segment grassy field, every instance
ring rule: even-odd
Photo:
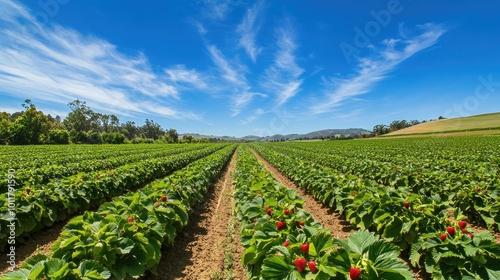
[[[500,113],[493,113],[489,114],[486,114],[460,118],[445,119],[424,123],[406,128],[404,129],[392,132],[383,136],[385,137],[389,136],[410,135],[444,133],[460,133],[472,131],[487,131],[491,132],[491,130],[500,130]]]

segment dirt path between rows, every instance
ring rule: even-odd
[[[255,150],[251,149],[254,154],[266,167],[281,184],[291,189],[297,190],[299,196],[305,200],[304,206],[304,210],[308,212],[313,216],[314,220],[322,224],[323,227],[331,231],[334,237],[346,240],[348,236],[356,230],[349,222],[342,218],[340,216],[334,209],[319,202],[314,197],[295,185],[294,182],[290,180],[259,154]],[[425,280],[430,279],[423,270],[415,269],[410,266],[407,261],[407,264],[413,272],[414,275],[417,280]]]
[[[251,149],[254,154],[265,166],[281,184],[290,189],[296,190],[299,196],[305,200],[304,206],[304,210],[310,213],[315,221],[321,223],[324,228],[330,230],[335,238],[338,238],[346,240],[349,235],[355,230],[348,222],[341,218],[339,214],[335,212],[332,208],[325,205],[315,200],[313,196],[308,194],[302,189],[296,186],[294,182],[289,179],[285,176],[259,154],[255,150]]]
[[[224,173],[216,183],[209,189],[204,202],[194,206],[187,226],[179,235],[172,246],[164,249],[158,268],[158,276],[150,276],[143,279],[194,279],[198,280],[207,279],[246,279],[244,271],[240,261],[243,250],[239,241],[235,218],[232,214],[234,206],[233,192],[234,194],[233,178],[236,162],[236,151],[232,157],[229,164]]]
[[[66,225],[67,221],[63,221],[55,224],[49,228],[43,229],[42,231],[35,233],[30,237],[29,237],[25,243],[16,245],[16,263],[15,270],[19,269],[22,264],[28,259],[33,256],[39,254],[48,255],[52,253],[50,249],[52,245],[58,238],[64,226]],[[0,277],[9,271],[10,266],[5,260],[4,258],[8,252],[7,251],[2,253],[0,265]]]

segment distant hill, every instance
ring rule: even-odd
[[[425,134],[447,132],[458,132],[472,130],[492,129],[493,128],[500,129],[500,113],[488,113],[490,114],[485,114],[459,118],[455,118],[436,120],[416,125],[392,132],[382,136],[384,137],[391,136],[415,134]]]
[[[337,136],[339,137],[342,136],[346,137],[353,136],[357,136],[359,137],[364,134],[369,134],[372,132],[365,129],[357,128],[350,128],[346,129],[327,129],[318,131],[310,132],[306,134],[285,134],[287,135],[278,134],[270,136],[261,137],[253,135],[250,135],[242,137],[223,136],[203,135],[195,133],[190,133],[180,134],[181,139],[183,135],[191,135],[194,139],[205,138],[216,138],[221,139],[227,141],[271,141],[292,140],[296,140],[300,139],[304,140],[311,139],[329,138]]]
[[[310,132],[306,134],[290,134],[284,135],[278,134],[271,136],[261,138],[259,141],[270,141],[291,140],[302,140],[313,139],[328,138],[338,136],[357,136],[359,137],[364,134],[369,134],[372,132],[367,130],[359,128],[351,128],[347,129],[327,129],[318,131]]]

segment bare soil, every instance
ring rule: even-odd
[[[259,154],[253,150],[252,151],[254,154],[265,166],[281,184],[290,189],[296,190],[299,196],[305,200],[304,206],[304,210],[310,213],[315,221],[321,223],[324,228],[330,230],[335,238],[343,239],[346,240],[349,235],[356,229],[350,225],[349,222],[344,219],[330,207],[326,206],[320,202],[314,199],[314,197],[295,185],[296,184],[285,176]]]
[[[236,152],[232,157],[229,165],[221,177],[209,190],[203,203],[194,206],[191,214],[189,223],[176,239],[173,245],[164,249],[158,268],[158,276],[148,276],[143,279],[194,279],[198,280],[207,279],[222,279],[231,278],[226,275],[228,260],[224,260],[227,253],[227,248],[231,248],[232,262],[230,270],[234,279],[245,279],[244,269],[241,264],[242,246],[239,242],[238,233],[235,226],[230,226],[234,220],[233,212],[234,202],[232,195],[234,191],[234,187],[232,183],[236,160]]]
[[[53,243],[56,241],[67,222],[63,221],[53,225],[49,228],[43,230],[34,234],[24,243],[16,246],[16,263],[15,270],[19,269],[24,262],[28,259],[35,255],[39,254],[48,255],[52,253],[50,249]],[[9,271],[10,267],[6,261],[2,261],[0,264],[0,277]],[[3,258],[8,253],[3,251],[1,260],[3,260]]]

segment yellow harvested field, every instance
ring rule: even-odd
[[[391,136],[413,134],[423,134],[445,132],[450,131],[460,131],[485,129],[498,128],[500,129],[500,113],[492,113],[490,114],[486,114],[460,118],[446,119],[438,120],[424,123],[413,126],[400,130],[392,132],[384,136]]]

